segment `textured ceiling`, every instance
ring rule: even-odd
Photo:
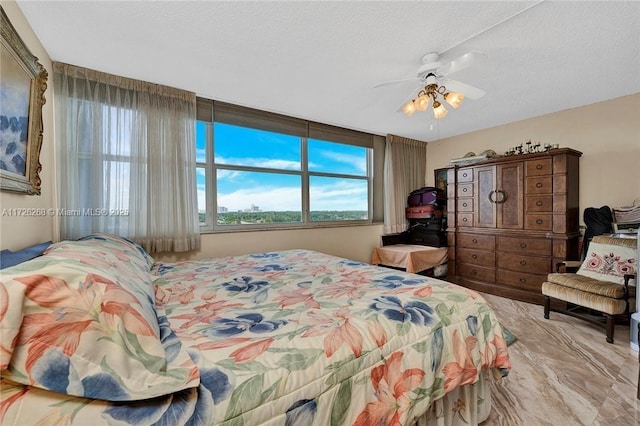
[[[129,1],[45,1],[19,0],[18,4],[53,60],[189,90],[201,96],[378,134],[394,134],[429,141],[640,92],[640,2],[551,1],[491,2],[468,1],[309,2]],[[445,62],[472,50],[483,52],[486,58],[449,77],[483,89],[488,93],[478,100],[466,99],[462,106],[437,122],[427,111],[407,117],[397,109],[417,91],[416,81],[376,88],[375,83],[413,77],[427,52],[443,52],[441,60]]]

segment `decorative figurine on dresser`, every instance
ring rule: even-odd
[[[548,148],[543,151],[496,157],[468,165],[447,168],[447,238],[449,249],[449,277],[461,285],[480,291],[534,303],[543,304],[541,286],[556,262],[579,259],[579,159],[582,153],[568,148]]]

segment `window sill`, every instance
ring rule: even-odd
[[[251,232],[280,231],[291,231],[308,230],[325,228],[339,228],[348,227],[371,226],[378,226],[384,223],[380,221],[374,222],[341,223],[337,223],[293,226],[277,226],[261,227],[241,228],[210,230],[201,230],[200,235],[211,234],[224,234],[228,233]]]

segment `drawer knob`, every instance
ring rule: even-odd
[[[543,220],[541,219],[537,219],[536,222],[536,224],[540,225],[543,224]]]
[[[472,275],[477,275],[477,270],[473,269],[471,272]]]
[[[469,219],[465,217],[461,220],[463,220],[463,222],[467,222],[468,220]]]
[[[525,243],[520,243],[520,247],[524,249],[525,248],[527,247],[527,244]]]
[[[467,177],[469,175],[466,173],[467,172],[463,173],[463,177]]]
[[[467,207],[467,203],[465,202],[461,205],[463,205],[463,207]]]
[[[471,257],[474,259],[477,259],[478,256],[475,254],[474,253]]]
[[[536,167],[537,170],[542,170],[543,168],[544,167],[540,164],[539,163]]]
[[[543,201],[538,200],[537,202],[536,200],[536,206],[540,206],[539,207],[543,205],[544,204]]]
[[[526,279],[524,278],[520,278],[519,281],[520,283],[524,284],[526,283]]]
[[[467,192],[467,188],[466,187],[462,189],[462,192]]]
[[[526,265],[526,261],[524,260],[522,260],[519,262],[521,266],[525,266]]]
[[[536,188],[541,188],[543,187],[543,183],[539,182],[535,184]]]
[[[475,245],[476,243],[477,245],[478,241],[477,239],[473,239],[472,241]]]

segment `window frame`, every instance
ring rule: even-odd
[[[200,233],[217,233],[274,229],[295,229],[366,225],[372,224],[374,220],[374,156],[373,135],[316,123],[304,121],[305,135],[295,134],[300,140],[301,165],[300,170],[276,169],[267,167],[245,166],[215,163],[214,158],[215,130],[214,126],[216,122],[278,133],[291,135],[291,127],[295,127],[301,120],[294,118],[198,98],[198,116],[196,122],[204,122],[205,130],[206,162],[196,161],[196,169],[205,169],[205,222],[200,222]],[[231,170],[296,175],[301,177],[301,222],[264,223],[235,225],[218,225],[217,182],[217,174],[219,170]],[[350,219],[334,221],[311,221],[310,178],[315,176],[342,179],[365,181],[367,190],[367,219]],[[366,149],[366,171],[364,175],[352,175],[347,173],[311,172],[308,166],[308,143],[310,139],[345,145],[359,146]],[[227,119],[216,121],[215,107],[221,104],[227,111],[221,115]],[[252,121],[244,116],[245,112],[249,115],[257,112],[258,118],[256,125],[250,125]],[[285,124],[285,132],[278,132],[278,124],[281,117]],[[344,140],[334,140],[322,137],[333,134]],[[299,132],[300,126],[292,131]],[[324,134],[321,130],[330,130]],[[236,121],[237,116],[241,117]],[[273,116],[273,121],[269,120]]]

